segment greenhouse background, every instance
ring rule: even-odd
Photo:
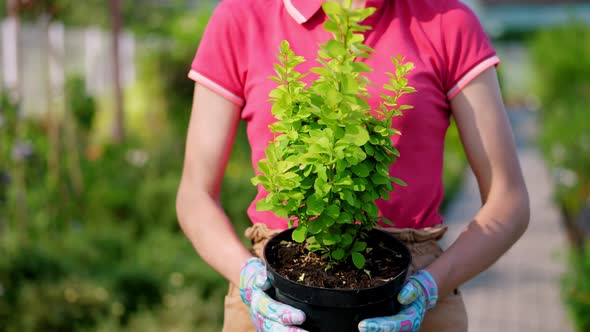
[[[182,166],[185,139],[194,83],[187,78],[188,69],[216,1],[96,0],[8,0],[0,8],[0,332],[99,331],[220,331],[223,317],[222,306],[228,283],[200,259],[178,226],[175,211],[175,198]],[[590,332],[590,111],[590,1],[474,1],[465,1],[477,12],[503,63],[497,68],[531,198],[532,222],[524,238],[490,269],[463,287],[472,331],[511,331]],[[468,167],[456,129],[451,127],[447,136],[444,174],[445,200],[441,211],[451,231],[444,244],[453,240],[481,205],[474,177]],[[253,173],[249,160],[250,154],[242,123],[223,184],[222,204],[240,235],[250,222],[244,212],[255,192],[249,180]]]

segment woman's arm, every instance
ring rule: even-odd
[[[176,202],[176,208],[180,226],[199,254],[205,261],[235,285],[239,285],[240,270],[243,264],[252,256],[240,241],[231,223],[220,206],[219,197],[222,180],[232,147],[239,120],[239,111],[238,106],[203,86],[196,84],[190,122],[188,131],[183,171]]]
[[[495,68],[490,68],[475,79],[451,100],[452,111],[457,124],[467,157],[478,181],[483,206],[470,223],[446,252],[426,269],[431,273],[438,285],[440,295],[444,296],[460,285],[474,277],[489,267],[500,257],[522,236],[528,225],[530,212],[528,195],[517,156],[514,140],[499,89]]]

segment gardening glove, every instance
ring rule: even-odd
[[[305,312],[273,300],[264,291],[271,287],[268,280],[265,263],[260,258],[250,258],[241,270],[239,290],[242,300],[249,308],[251,319],[255,326],[258,332],[306,332],[305,330],[292,326],[302,324],[305,319]]]
[[[438,298],[438,288],[436,283],[430,273],[424,270],[420,270],[415,274],[407,279],[402,289],[398,295],[398,301],[403,305],[401,311],[396,315],[388,317],[382,317],[363,320],[359,324],[359,332],[417,332],[420,328],[426,311],[434,307]]]

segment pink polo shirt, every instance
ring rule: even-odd
[[[377,51],[365,62],[375,70],[367,76],[376,84],[368,90],[373,97],[368,101],[374,108],[378,106],[380,93],[388,93],[382,87],[389,77],[384,72],[395,70],[390,60],[392,56],[402,55],[415,64],[415,68],[408,77],[410,84],[417,89],[417,93],[404,96],[401,102],[416,107],[395,120],[394,127],[402,131],[402,136],[394,137],[394,143],[402,155],[391,169],[391,173],[407,182],[407,187],[396,187],[389,201],[379,200],[377,204],[382,214],[392,220],[398,228],[422,228],[442,223],[439,207],[443,197],[442,173],[444,138],[449,125],[450,111],[449,101],[473,79],[485,70],[500,62],[478,19],[470,9],[457,0],[367,0],[367,6],[377,7],[377,11],[363,23],[374,27],[366,35],[366,42]],[[326,18],[321,8],[322,0],[223,0],[216,9],[209,23],[192,64],[189,77],[240,106],[242,119],[247,122],[247,132],[252,151],[252,163],[255,168],[259,160],[264,157],[264,149],[273,138],[267,126],[274,122],[268,95],[277,84],[267,78],[275,73],[273,68],[281,40],[288,40],[295,53],[306,58],[307,62],[298,67],[298,71],[305,71],[314,66],[319,44],[325,42],[331,36],[321,27]],[[253,223],[264,223],[275,229],[287,228],[287,221],[271,213],[255,211],[255,202],[267,194],[260,186],[257,195],[247,211]],[[308,75],[307,82],[316,76]]]

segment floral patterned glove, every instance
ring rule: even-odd
[[[433,308],[436,304],[438,297],[438,288],[436,283],[430,273],[424,270],[420,270],[406,281],[398,296],[398,301],[403,305],[401,311],[396,315],[388,317],[382,317],[363,320],[359,324],[359,332],[416,332],[420,329],[426,310]]]
[[[305,316],[304,312],[290,306],[275,301],[268,296],[264,291],[271,287],[267,277],[265,264],[260,258],[250,258],[241,270],[239,290],[240,288],[240,295],[244,303],[250,307],[250,316],[258,332],[306,332],[305,330],[292,326],[301,324],[305,321]]]

